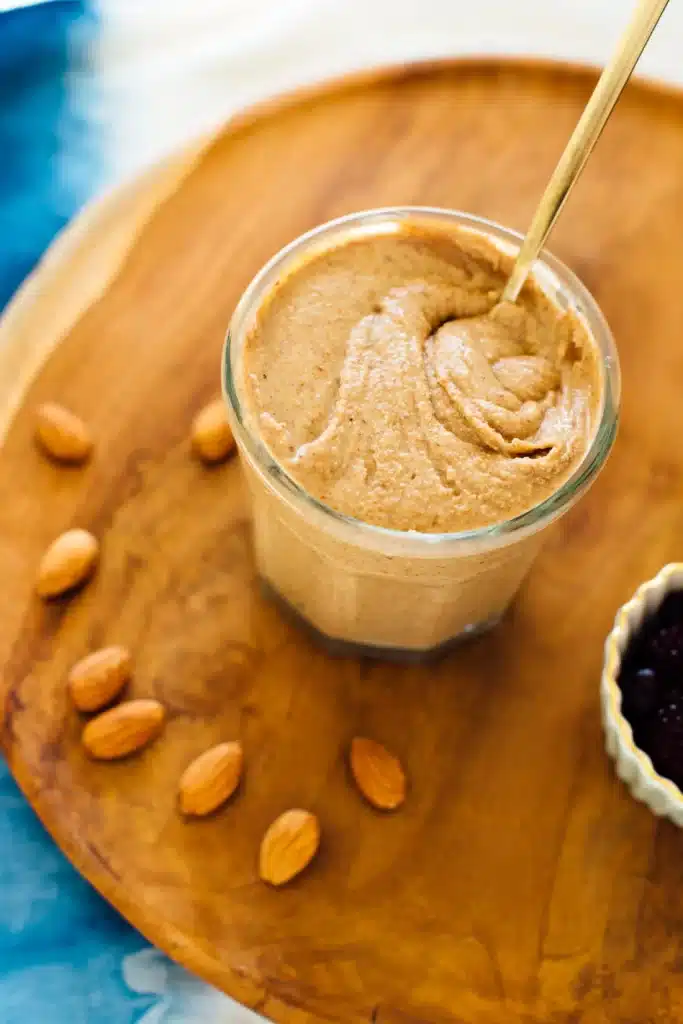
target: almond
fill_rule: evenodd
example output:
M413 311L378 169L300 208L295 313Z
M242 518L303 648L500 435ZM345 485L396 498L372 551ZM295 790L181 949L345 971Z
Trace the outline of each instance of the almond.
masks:
M98 557L99 547L97 540L88 531L81 529L72 529L62 534L52 543L43 556L38 569L36 589L39 595L44 598L52 598L71 590L83 583L92 574Z
M36 416L36 439L42 449L49 455L60 462L76 464L84 462L92 452L93 442L86 424L76 415L59 404L48 402L38 408Z
M87 751L93 758L101 760L112 760L122 758L137 752L153 740L161 731L165 717L164 707L158 701L150 699L139 699L122 703L90 720L85 727L82 734L82 741Z
M83 712L99 711L117 697L131 676L131 657L129 651L124 647L116 645L97 650L83 658L73 666L68 677L68 684L72 700L77 709Z
M350 752L350 765L353 776L360 791L370 804L379 809L390 810L397 808L405 801L406 781L403 769L398 759L378 743L368 738L357 737L352 740Z
M206 463L212 464L225 460L235 448L235 442L229 422L225 402L221 399L216 399L204 407L197 415L192 426L192 444L196 454Z
M300 873L311 861L317 852L320 841L320 828L318 820L314 814L305 810L292 809L285 812L272 823L264 835L260 848L259 873L262 880L276 886L284 885Z
M238 785L242 771L243 753L241 745L237 742L226 742L212 747L200 755L185 769L179 784L179 805L182 812L189 816L205 816L216 810L232 796Z

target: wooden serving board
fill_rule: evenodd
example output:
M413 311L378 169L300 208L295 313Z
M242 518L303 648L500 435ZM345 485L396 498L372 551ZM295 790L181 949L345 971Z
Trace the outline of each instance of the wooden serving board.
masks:
M611 462L590 494L558 527L510 616L498 630L428 669L327 658L259 595L250 554L248 512L237 461L209 472L188 454L188 427L194 412L219 390L219 356L230 311L253 273L280 245L323 219L374 205L413 203L460 207L522 229L595 80L592 74L559 67L467 63L387 72L256 113L87 211L56 246L10 309L0 332L0 399L7 435L0 457L0 647L3 749L19 784L56 840L83 874L153 942L208 980L279 1022L336 1021L387 1024L542 1024L680 1021L683 1014L683 835L632 800L614 775L603 748L597 705L602 645L617 607L640 581L683 550L683 97L639 85L628 89L556 231L552 247L591 287L614 329L624 368L623 425ZM82 723L67 702L64 675L79 656L108 642L128 644L136 657L132 694L159 696L171 713L163 738L136 760L110 766L88 762L78 742ZM176 782L187 762L211 743L234 737L245 745L246 778L238 797L211 820L186 825L175 811ZM321 819L324 840L316 863L289 888L276 892L256 880L260 836L274 817L290 806L310 807ZM98 576L78 597L46 606L32 592L38 558L54 536L72 524L91 528L103 542ZM371 812L350 785L343 754L357 732L379 739L401 756L410 778L405 809L389 817ZM95 460L83 470L55 469L32 444L33 410L46 399L60 400L87 418L99 440Z

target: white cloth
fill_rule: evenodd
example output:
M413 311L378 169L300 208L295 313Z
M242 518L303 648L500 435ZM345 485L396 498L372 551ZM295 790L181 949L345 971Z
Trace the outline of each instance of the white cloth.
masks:
M471 3L460 0L164 0L97 0L102 29L95 57L100 85L100 123L106 127L107 165L113 180L129 175L251 103L281 91L373 65L453 55L502 54L553 57L601 65L609 58L635 3L612 0L481 0ZM683 37L683 4L670 3L637 70L647 76L683 83L680 41Z

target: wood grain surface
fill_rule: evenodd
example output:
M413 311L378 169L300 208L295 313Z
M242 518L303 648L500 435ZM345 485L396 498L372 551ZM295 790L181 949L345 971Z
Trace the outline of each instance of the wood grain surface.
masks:
M603 749L597 704L602 645L617 607L642 579L681 554L683 531L683 232L683 99L641 85L629 87L552 239L552 249L579 273L601 303L619 344L624 376L623 426L609 465L589 495L558 527L510 615L499 629L429 669L327 659L258 594L250 555L248 510L236 460L209 471L190 456L188 433L193 414L219 390L219 354L230 313L249 278L280 245L323 219L374 205L420 203L463 208L522 229L595 80L591 74L562 68L484 64L409 69L309 96L236 125L87 212L38 271L0 327L0 399L7 433L0 457L0 647L3 749L23 790L74 864L150 939L199 974L279 1022L329 1021L424 1024L667 1024L683 1018L683 836L671 824L658 822L617 782ZM89 762L78 743L82 722L68 703L65 681L69 667L95 646L125 643L134 653L133 695L162 699L170 714L164 736L138 758L115 765ZM175 808L177 782L185 766L208 745L234 738L245 747L245 780L234 800L210 820L184 823ZM257 848L268 823L290 806L306 806L320 817L323 836L319 858L293 885L277 892L257 881ZM71 525L91 529L103 543L99 573L80 596L46 606L33 595L34 570L48 542ZM344 751L355 733L373 737L400 755L410 781L406 806L392 816L372 812L350 785ZM65 403L89 422L98 441L94 460L83 469L56 469L32 444L33 412L46 399Z

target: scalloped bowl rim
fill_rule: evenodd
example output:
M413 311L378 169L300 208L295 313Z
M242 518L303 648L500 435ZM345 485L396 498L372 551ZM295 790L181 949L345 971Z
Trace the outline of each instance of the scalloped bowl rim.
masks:
M605 642L605 655L601 683L603 722L606 733L611 727L622 752L637 770L639 775L651 787L655 787L661 797L678 811L683 818L683 793L673 781L661 775L656 771L648 754L635 743L631 726L621 711L622 697L621 689L617 681L623 656L631 636L643 621L645 612L660 605L667 594L675 590L683 590L683 562L668 563L653 577L640 585L630 600L623 605L617 613L613 627ZM655 603L650 604L650 600L654 595ZM617 760L616 750L612 757ZM664 809L660 813L666 814L668 810Z

